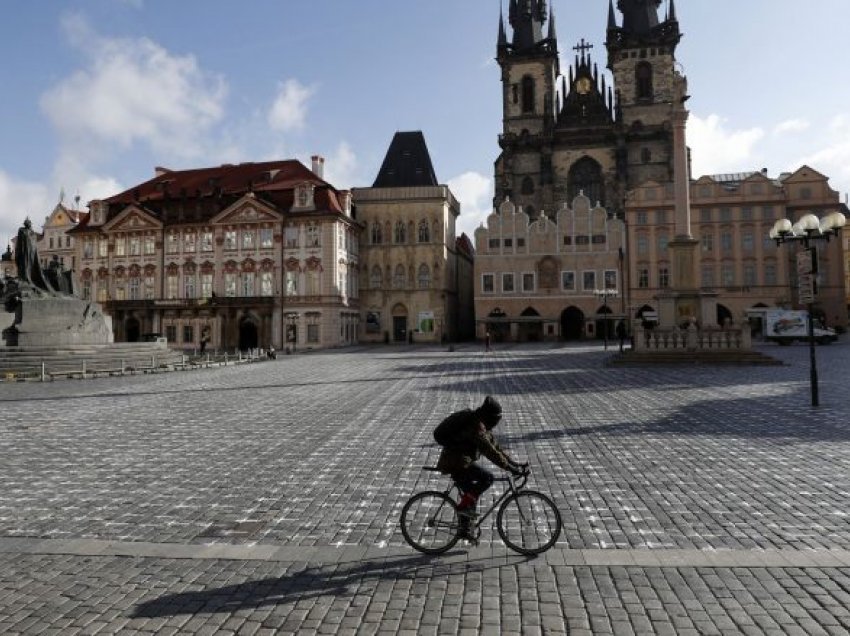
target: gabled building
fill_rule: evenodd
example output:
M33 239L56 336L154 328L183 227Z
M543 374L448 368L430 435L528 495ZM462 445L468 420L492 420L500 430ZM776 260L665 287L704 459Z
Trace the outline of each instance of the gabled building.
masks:
M89 212L68 207L61 201L46 218L43 227L43 233L39 235L38 250L42 266L46 270L54 260L63 268L69 270L77 270L77 264L75 237L70 231L85 221Z
M112 317L116 341L134 341L152 333L164 334L171 345L183 348L198 348L203 340L211 348L324 348L356 343L359 319L358 284L360 224L356 221L349 192L337 190L323 179L323 159L314 156L312 170L293 160L238 164L188 170L157 169L154 178L107 199L90 202L90 213L70 234L76 241L76 258L81 294L98 300Z
M361 340L365 342L444 342L472 337L472 247L467 237L456 237L456 220L460 213L460 205L448 187L438 183L423 134L417 131L395 133L379 172L371 188L354 188L353 193L359 220L365 227L361 250Z

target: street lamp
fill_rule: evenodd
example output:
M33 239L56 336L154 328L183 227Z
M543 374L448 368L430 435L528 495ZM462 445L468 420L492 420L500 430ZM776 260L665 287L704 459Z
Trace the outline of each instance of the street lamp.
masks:
M603 324L603 332L604 350L608 350L608 338L610 309L607 305L607 299L610 297L615 298L619 295L618 290L614 289L603 288L594 290L594 295L602 300L604 308L608 309L608 313L604 313Z
M813 315L813 307L817 290L816 276L818 272L817 249L810 243L820 240L828 242L833 236L837 236L846 223L846 217L841 213L836 211L828 214L821 219L810 213L803 216L795 223L787 219L777 220L768 236L779 246L784 243L794 241L802 243L804 249L798 252L796 261L798 278L799 302L807 304L808 314L808 337L810 357L810 386L812 406L819 406L818 378L816 360Z

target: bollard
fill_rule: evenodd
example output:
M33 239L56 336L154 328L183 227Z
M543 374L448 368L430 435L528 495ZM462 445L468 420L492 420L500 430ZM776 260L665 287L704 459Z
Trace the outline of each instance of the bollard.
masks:
M82 362L82 378L85 379L86 377L86 362L84 359Z
M41 366L41 381L43 382L46 380L45 365L44 361L42 361Z

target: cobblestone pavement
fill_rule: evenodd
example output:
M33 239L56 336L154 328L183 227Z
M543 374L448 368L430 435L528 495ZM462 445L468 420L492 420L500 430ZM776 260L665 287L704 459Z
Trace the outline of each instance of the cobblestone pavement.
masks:
M485 355L479 348L376 347L288 356L256 365L127 378L0 385L0 552L0 633L291 633L850 634L850 411L846 379L850 370L850 346L818 347L821 407L810 408L808 351L804 346L764 348L787 363L782 367L604 368L601 346L505 346ZM503 445L533 467L531 486L552 495L566 522L557 547L535 561L506 552L492 527L484 528L481 547L426 559L406 547L396 525L402 504L414 491L445 485L442 477L421 471L439 455L430 432L445 413L479 403L487 392L499 396L507 413L498 430Z

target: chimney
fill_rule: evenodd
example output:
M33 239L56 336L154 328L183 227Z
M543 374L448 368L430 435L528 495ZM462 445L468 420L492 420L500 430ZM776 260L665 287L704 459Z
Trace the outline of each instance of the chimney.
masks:
M351 191L347 190L339 191L340 200L343 211L347 216L351 216L351 211L352 195Z
M312 163L312 171L315 175L321 179L324 179L324 163L325 161L323 157L319 155L314 155L311 157Z
M159 177L170 172L171 172L171 170L167 168L159 166L155 166L155 177Z

